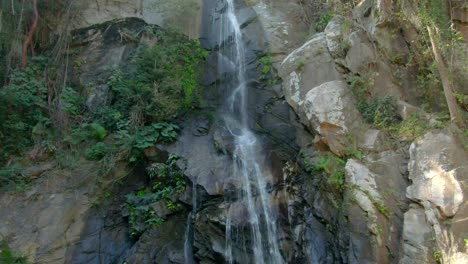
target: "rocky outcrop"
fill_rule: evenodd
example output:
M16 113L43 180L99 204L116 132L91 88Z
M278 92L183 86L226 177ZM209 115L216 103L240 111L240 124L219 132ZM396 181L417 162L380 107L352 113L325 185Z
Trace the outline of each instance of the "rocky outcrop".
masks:
M73 10L77 11L72 17L70 24L74 29L85 28L94 25L117 19L138 18L143 19L146 23L172 29L183 33L192 38L198 38L200 33L202 6L202 0L183 0L169 1L157 0L155 1L147 0L125 1L117 0L87 0L83 1L78 1L73 4Z
M348 259L349 263L393 263L398 260L399 244L394 242L401 240L403 224L403 213L406 209L405 193L406 183L405 178L406 172L405 165L406 160L404 150L398 152L388 151L368 156L364 161L349 159L345 167L346 177L346 183L350 188L344 193L349 223L347 227L350 233Z
M465 263L468 258L465 242L467 231L466 225L468 200L465 196L467 191L466 182L468 174L466 163L468 156L461 143L458 130L447 130L430 132L421 139L414 142L410 148L409 177L413 183L407 188L407 196L412 202L412 209L405 213L403 257L399 263L421 263L418 261L428 261L435 256L445 263Z

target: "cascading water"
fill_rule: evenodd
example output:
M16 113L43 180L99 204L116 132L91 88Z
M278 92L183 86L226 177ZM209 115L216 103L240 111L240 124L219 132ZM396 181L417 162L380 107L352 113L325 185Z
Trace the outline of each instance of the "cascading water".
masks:
M249 119L247 107L248 89L246 82L246 68L245 49L242 37L241 27L235 13L234 0L225 0L225 8L220 35L222 46L223 56L231 61L233 73L227 85L230 93L222 116L227 130L234 136L235 146L233 153L233 159L235 164L232 177L238 178L241 186L241 198L248 214L249 229L251 232L250 245L253 252L253 258L249 262L275 264L284 262L279 249L279 241L275 215L272 211L270 194L267 192L266 179L270 178L269 168L264 163L265 156L262 152L261 142L249 128ZM234 223L228 206L226 216L226 243L225 258L228 263L234 263L233 248L233 241L237 241Z
M192 191L192 212L189 213L187 217L187 223L185 236L184 247L184 264L192 264L194 263L193 254L193 247L192 243L194 238L193 225L193 224L197 209L197 198L196 179L193 180Z

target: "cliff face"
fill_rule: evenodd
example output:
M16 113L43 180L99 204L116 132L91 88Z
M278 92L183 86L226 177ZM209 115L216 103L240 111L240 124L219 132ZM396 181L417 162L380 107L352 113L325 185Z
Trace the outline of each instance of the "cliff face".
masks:
M419 35L424 29L415 17L415 7L412 1L363 0L340 14L323 16L332 9L320 1L238 1L236 8L242 30L250 89L248 111L252 119L252 126L262 142L273 177L266 180L276 214L282 255L286 263L468 263L466 240L468 236L467 164L466 137L458 127L444 123L439 116L422 109L420 77L424 62ZM238 225L237 236L241 241L251 233L244 208L234 195L239 190L232 176L233 139L217 116L223 100L222 82L227 81L232 65L224 61L222 43L230 41L218 35L225 7L221 1L115 1L79 1L73 21L71 60L80 65L69 71L70 79L82 86L88 112L107 105L111 94L106 83L114 70L124 67L132 61L139 42L155 45L159 41L138 33L150 24L173 29L192 38L198 38L209 53L202 78L204 103L193 112L176 118L181 130L175 143L151 146L145 152L149 165L164 163L170 154L176 154L186 161L177 163L188 183L186 188L170 199L181 204L177 209L169 208L167 203L153 203L149 205L164 221L132 238L128 212L122 209L126 196L150 185L143 168L130 169L119 163L104 177L100 177L98 164L90 162L73 169L57 169L54 164L40 171L41 176L26 193L0 193L0 235L9 241L12 248L24 254L34 263L224 263L226 248L226 208L230 208ZM464 35L466 6L451 0L453 19ZM234 247L235 263L251 263L252 251ZM466 94L466 85L457 86L457 93Z

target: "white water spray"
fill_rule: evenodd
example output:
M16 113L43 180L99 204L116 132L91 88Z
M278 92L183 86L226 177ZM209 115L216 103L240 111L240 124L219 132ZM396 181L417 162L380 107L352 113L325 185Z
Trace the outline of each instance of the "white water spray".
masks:
M235 165L232 177L238 177L241 183L242 194L241 198L247 209L251 235L251 245L254 255L252 262L257 263L280 264L284 262L279 249L279 241L276 223L276 218L272 211L270 194L266 190L266 179L271 177L268 167L263 164L265 156L262 152L262 144L248 126L247 95L245 49L242 38L241 27L235 13L234 0L226 0L226 9L221 27L220 38L224 42L222 48L227 48L228 52L227 56L235 67L234 77L230 84L233 88L227 100L228 108L223 117L227 129L235 137L235 146L233 157ZM233 243L235 239L232 229L233 221L229 207L226 213L226 247L225 256L228 263L234 263L233 248Z

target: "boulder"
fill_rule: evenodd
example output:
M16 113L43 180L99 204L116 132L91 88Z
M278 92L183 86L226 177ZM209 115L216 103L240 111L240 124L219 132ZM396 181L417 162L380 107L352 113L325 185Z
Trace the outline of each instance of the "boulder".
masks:
M334 58L344 55L343 52L342 43L345 37L343 30L343 26L346 20L343 16L337 15L328 23L324 31L326 35L326 40L328 49L331 54ZM347 22L350 23L352 22Z
M283 88L285 95L287 101L299 115L303 114L300 109L304 102L307 93L314 88L326 82L337 80L341 80L341 76L335 68L335 63L327 48L326 34L318 34L299 48L290 53L283 61L278 69L278 73L283 80Z
M422 116L427 116L427 113L423 110L419 108L401 100L397 100L397 112L400 117L404 120L408 119L409 118L415 114L418 114Z
M346 83L342 81L331 81L318 86L312 89L306 94L304 102L301 109L305 116L305 124L309 127L317 132L321 137L322 141L328 145L331 151L338 155L342 155L346 147L348 136L349 134L356 138L359 136L364 125L360 114L356 108L354 99L352 94Z
M134 17L142 19L147 23L170 28L185 34L190 37L194 38L198 37L201 24L202 4L202 0L165 1L159 0L155 1L149 0L130 1L114 0L84 0L75 2L73 8L78 13L73 16L73 20L70 24L74 29L87 27L93 25L116 19L122 19Z
M350 48L346 56L346 64L350 71L353 73L362 75L367 73L372 65L374 64L376 59L376 55L374 49L372 45L369 41L367 35L362 31L357 31L350 34L349 38Z
M426 220L424 210L420 208L413 208L404 214L404 219L403 240L404 242L403 249L405 253L404 257L400 260L399 264L406 264L427 263L429 258L430 248L430 239L432 236L432 231L430 225Z
M412 183L407 189L407 197L413 201L412 207L419 207L418 212L410 211L405 214L404 230L406 239L403 245L403 254L400 263L421 263L418 259L427 252L426 247L431 252L440 252L443 263L462 263L467 258L465 240L468 233L467 223L468 215L468 202L464 194L468 191L466 183L468 179L468 168L466 164L468 155L464 147L464 139L461 132L456 127L450 127L440 131L431 131L421 138L412 143L410 148L409 177ZM428 232L426 227L421 234L412 233L416 222L419 226L426 221L434 237L432 243L422 241L422 235Z
M428 201L438 209L443 216L448 217L454 216L457 212L464 199L461 181L468 179L468 169L466 165L468 157L464 150L451 135L445 132L430 132L424 136L421 140L415 141L410 148L410 153L411 159L408 166L409 170L409 177L412 181L412 185L407 188L407 197L417 202Z

